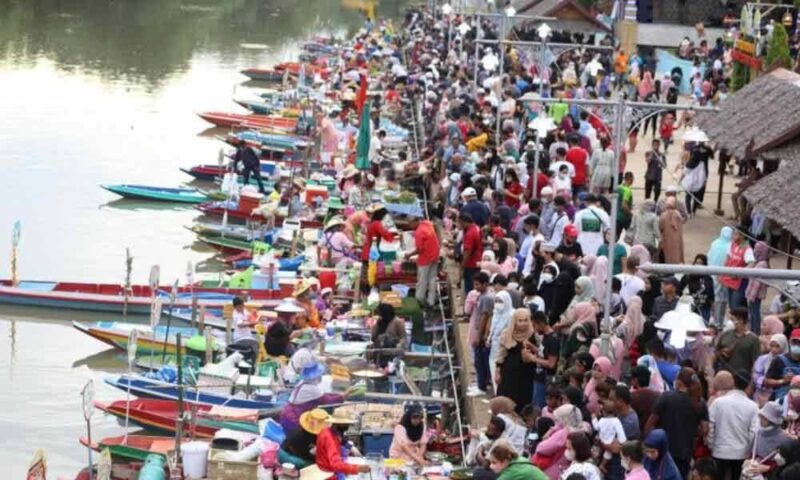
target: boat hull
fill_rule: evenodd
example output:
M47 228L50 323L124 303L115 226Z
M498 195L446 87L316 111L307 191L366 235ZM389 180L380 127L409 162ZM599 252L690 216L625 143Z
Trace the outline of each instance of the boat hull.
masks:
M145 200L191 204L199 204L208 201L208 197L204 194L196 189L164 188L136 185L101 185L102 188L125 198L141 200Z

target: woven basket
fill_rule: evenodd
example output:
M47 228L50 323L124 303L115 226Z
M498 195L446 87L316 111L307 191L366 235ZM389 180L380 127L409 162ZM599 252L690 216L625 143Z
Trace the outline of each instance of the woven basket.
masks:
M257 476L258 462L234 461L219 459L215 459L216 455L227 452L222 450L209 449L207 478L211 480L255 480Z

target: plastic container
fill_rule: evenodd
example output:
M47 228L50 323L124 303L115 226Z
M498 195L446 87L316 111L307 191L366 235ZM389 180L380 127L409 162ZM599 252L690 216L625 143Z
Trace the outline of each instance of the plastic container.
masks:
M362 437L363 453L365 456L370 455L381 455L385 458L389 458L389 451L393 437L393 430L362 430Z
M326 288L330 288L335 290L336 284L336 272L330 271L320 271L318 274L319 284L320 290Z
M145 459L144 465L140 471L138 477L139 480L165 480L165 457L160 454L149 454Z
M181 451L184 477L192 479L200 479L205 478L207 470L207 462L209 446L206 442L190 442L185 444L181 445Z

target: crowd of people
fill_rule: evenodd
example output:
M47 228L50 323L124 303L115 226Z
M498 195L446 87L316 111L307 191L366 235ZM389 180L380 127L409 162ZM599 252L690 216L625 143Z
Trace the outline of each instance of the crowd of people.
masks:
M800 392L800 331L777 315L760 318L768 286L758 280L709 275L659 276L645 274L639 267L650 262L738 267L768 266L769 248L762 241L752 243L749 225L724 228L705 254L684 258L683 224L702 206L712 149L704 139L681 143L673 132L692 124L692 117L669 112L634 126L624 145L614 145L614 130L598 109L578 106L572 99L612 99L619 95L650 102L678 103L677 79L668 74L656 82L654 63L618 50L612 54L579 48L556 59L546 68L509 44L500 70L498 49L487 43L473 59L475 35L495 40L500 36L491 21L454 15L451 19L423 9L408 11L405 70L392 80L404 101L421 102L427 142L422 160L429 170L424 187L434 217L441 218L443 246L460 267L465 297L463 309L476 376L468 395L490 397L491 418L487 425L471 429L468 461L478 478L594 479L678 479L799 478L800 444L793 432L794 387ZM691 72L695 103L715 103L726 96L724 68L716 68L720 52L709 50L707 75ZM672 340L670 329L657 326L664 315L677 309L701 317L707 329L690 333L684 345ZM635 149L638 134L653 133L644 180L626 169L626 155ZM666 150L673 146L681 150L680 187L669 185L662 191ZM530 127L537 117L550 117L553 127L539 133ZM635 206L632 191L638 179L646 191L645 200ZM520 100L527 92L562 101L542 102ZM478 79L471 73L477 61Z

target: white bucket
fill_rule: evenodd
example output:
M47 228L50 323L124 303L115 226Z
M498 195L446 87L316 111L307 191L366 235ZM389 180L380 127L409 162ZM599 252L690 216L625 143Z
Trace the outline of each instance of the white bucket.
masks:
M183 472L185 477L191 479L200 479L205 478L207 470L207 461L209 444L204 442L190 442L185 444L181 445L181 450L183 465Z

